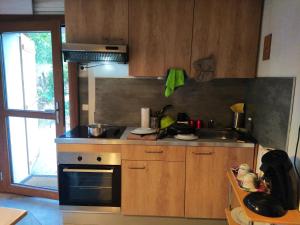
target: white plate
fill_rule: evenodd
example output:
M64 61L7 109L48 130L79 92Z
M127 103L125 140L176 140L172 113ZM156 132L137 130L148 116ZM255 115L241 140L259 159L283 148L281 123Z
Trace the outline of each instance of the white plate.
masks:
M140 135L152 134L157 132L156 129L148 128L137 128L131 131L130 132L130 133Z
M191 140L195 140L199 138L195 135L193 134L178 134L174 136L176 139L181 140L188 140L186 141Z
M238 207L231 210L231 215L234 221L239 224L242 225L248 225L250 220L246 215L244 211L241 207ZM253 224L258 225L270 225L267 223L256 222Z

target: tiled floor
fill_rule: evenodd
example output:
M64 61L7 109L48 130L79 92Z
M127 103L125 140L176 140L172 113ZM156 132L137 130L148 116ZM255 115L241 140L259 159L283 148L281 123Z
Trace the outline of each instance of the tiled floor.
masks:
M77 213L69 213L69 215L65 215L66 222L69 223L64 225L78 224L79 225L224 225L227 223L223 220L211 220L189 219L177 218L155 217L143 217L125 216L113 214L99 214L87 213L83 214ZM21 196L17 195L0 193L0 207L9 207L14 208L23 209L28 211L28 215L21 221L16 225L62 225L62 215L59 209L58 201L41 198ZM1 221L1 214L0 219Z

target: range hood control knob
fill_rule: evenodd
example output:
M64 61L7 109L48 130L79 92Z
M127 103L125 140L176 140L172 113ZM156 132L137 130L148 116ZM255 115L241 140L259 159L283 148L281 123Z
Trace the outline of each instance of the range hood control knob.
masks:
M97 159L98 163L99 162L103 159L102 158L98 156Z
M77 159L78 161L82 161L82 156L78 156Z

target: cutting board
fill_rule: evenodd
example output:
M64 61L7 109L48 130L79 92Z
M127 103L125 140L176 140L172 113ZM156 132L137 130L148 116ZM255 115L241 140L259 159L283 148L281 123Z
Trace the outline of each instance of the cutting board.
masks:
M130 133L129 133L127 137L128 140L144 140L153 141L157 140L157 134L142 135L138 135Z

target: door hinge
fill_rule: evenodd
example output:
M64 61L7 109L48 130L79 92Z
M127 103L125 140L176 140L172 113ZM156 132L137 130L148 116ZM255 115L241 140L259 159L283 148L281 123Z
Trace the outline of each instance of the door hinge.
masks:
M0 181L3 181L3 174L1 170L0 173Z

